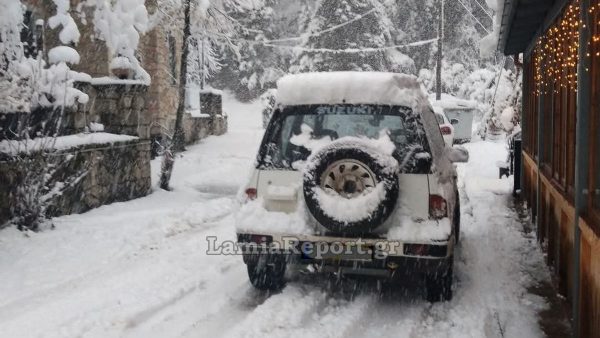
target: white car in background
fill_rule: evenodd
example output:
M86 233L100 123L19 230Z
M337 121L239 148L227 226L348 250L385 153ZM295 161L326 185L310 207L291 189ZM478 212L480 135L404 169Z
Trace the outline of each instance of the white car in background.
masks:
M454 144L454 133L455 135L454 124L458 124L458 120L453 119L449 120L442 108L433 106L436 117L444 140L446 144L450 147Z
M237 239L251 283L258 289L278 289L284 287L287 266L302 269L307 273L328 273L341 278L345 276L366 276L389 282L414 282L426 285L426 298L430 301L451 300L454 248L459 236L460 210L454 162L467 162L469 153L462 147L453 148L446 145L431 105L414 76L391 73L347 72L290 74L278 81L277 105L269 122L249 181L243 189L245 202L236 217Z

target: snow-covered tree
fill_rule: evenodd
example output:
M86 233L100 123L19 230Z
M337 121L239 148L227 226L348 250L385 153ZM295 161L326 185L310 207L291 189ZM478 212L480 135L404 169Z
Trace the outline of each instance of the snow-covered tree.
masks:
M407 0L402 2L394 1L384 1L389 16L394 28L394 43L400 44L431 39L437 37L437 23L439 12L438 1ZM412 47L404 52L414 60L417 69L430 68L434 66L435 44L423 44L425 45Z
M456 63L450 64L449 62L443 61L442 66L442 92L456 96L458 96L462 85L463 85L465 80L470 73L462 63ZM434 92L436 83L435 74L434 70L424 69L420 69L418 76L419 81L428 92Z
M224 43L223 39L214 41L217 43L221 42L219 51L224 69L219 74L220 79L216 82L217 86L230 86L241 99L250 99L256 97L266 89L274 86L276 80L284 74L287 70L286 54L277 48L264 45L264 42L280 38L282 33L277 24L279 19L274 9L279 6L280 0L259 0L255 1L234 0L224 3L224 9L228 16L236 23L233 27L231 44Z
M484 137L488 134L496 134L502 131L511 132L515 126L520 123L520 109L522 97L522 79L519 68L515 68L515 71L503 67L497 66L479 69L473 72L465 78L457 93L459 97L477 101L479 105L479 110L484 114L480 117L481 123L478 132L480 136Z
M24 57L23 52L23 45L20 39L20 32L23 19L23 6L19 1L9 0L0 0L0 113L5 112L26 112L30 110L31 89L20 65Z
M414 62L409 57L395 49L383 50L384 47L394 46L392 35L393 26L386 12L386 7L376 0L321 0L312 18L307 33L308 37L302 47L304 48L298 58L297 66L293 71L347 71L351 70L372 71L392 71L408 73L415 73ZM377 49L368 51L359 51L366 48Z

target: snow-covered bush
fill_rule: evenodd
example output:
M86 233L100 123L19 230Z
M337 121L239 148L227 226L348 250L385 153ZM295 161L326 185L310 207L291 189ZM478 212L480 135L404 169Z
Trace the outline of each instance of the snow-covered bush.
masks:
M91 79L89 75L82 73L71 71L67 64L78 64L80 61L80 56L76 50L68 45L73 45L79 42L80 34L75 22L69 13L70 5L70 0L53 0L56 7L56 11L55 15L49 18L48 23L51 29L57 29L60 25L59 39L63 45L52 48L48 53L48 59L52 66L42 71L42 76L35 80L36 84L42 92L51 94L52 103L56 106L62 107L71 106L78 102L83 104L87 103L89 99L88 95L72 87L74 81L88 81Z
M11 0L0 0L0 54L0 112L28 112L40 106L44 107L51 106L57 107L66 106L71 106L76 103L87 103L88 95L72 87L73 82L89 80L89 75L71 71L67 64L75 64L80 61L79 54L70 46L58 46L48 51L49 61L53 64L48 67L39 54L37 58L25 57L20 36L24 12L23 6L20 2ZM59 38L63 44L76 44L79 38L77 27L68 12L69 8L69 0L55 0L56 14L49 19L49 26L56 28L61 27Z
M24 58L23 51L23 45L20 39L20 28L22 24L23 16L23 6L19 1L9 0L0 0L0 113L11 112L26 112L30 110L31 87L23 73L25 69L21 69L21 63Z
M34 140L14 141L1 141L2 148L9 148L9 154L4 154L5 165L10 166L12 175L12 182L10 198L11 202L10 209L12 217L7 224L16 226L21 230L31 230L36 231L48 221L48 213L55 203L55 198L61 195L68 189L72 188L87 175L88 165L84 164L83 168L71 174L69 169L80 160L76 155L58 154L52 146L56 143L56 138L48 137ZM37 150L27 151L31 148Z
M87 102L89 96L73 87L73 82L89 80L89 75L72 71L67 64L77 64L81 59L76 50L69 46L77 43L80 35L76 25L69 13L70 2L66 0L53 0L56 7L56 13L47 22L52 29L60 29L59 38L64 45L52 48L48 53L49 60L52 64L48 67L41 57L41 53L35 58L25 56L20 34L23 22L23 6L19 1L9 0L0 0L0 112L9 113L27 113L39 107L54 107L51 111L63 113L66 106ZM11 211L14 217L12 223L17 225L20 229L36 229L45 220L47 211L53 197L60 194L79 179L78 175L62 178L58 181L54 179L59 170L69 165L71 157L57 156L54 147L58 130L47 130L48 137L39 137L34 140L29 139L28 124L22 123L17 130L11 131L16 140L2 140L2 157L4 162L11 166L15 174L12 190L12 202ZM53 117L49 114L41 124L51 124ZM37 147L35 152L27 151L33 143ZM56 129L61 125L57 122Z
M495 69L480 69L473 72L464 80L458 92L458 96L462 98L474 100L479 103L479 109L484 115L478 118L482 121L479 129L479 133L483 138L488 133L497 133L503 130L510 133L516 125L520 123L520 111L522 96L522 91L521 87L522 79L521 74L499 67Z
M94 5L94 16L93 21L95 30L99 37L105 41L113 57L110 66L111 70L123 68L131 70L134 78L149 84L151 80L149 75L141 66L135 54L137 50L140 38L140 33L147 32L149 20L147 11L143 0L91 0L88 5Z

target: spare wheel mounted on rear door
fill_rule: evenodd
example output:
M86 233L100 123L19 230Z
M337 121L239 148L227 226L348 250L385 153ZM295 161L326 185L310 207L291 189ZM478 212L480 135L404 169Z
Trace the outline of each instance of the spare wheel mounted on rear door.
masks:
M368 233L384 223L393 211L399 194L398 183L398 161L377 147L381 141L352 137L346 137L337 140L315 152L308 158L303 175L303 190L307 208L317 221L324 227L335 233Z

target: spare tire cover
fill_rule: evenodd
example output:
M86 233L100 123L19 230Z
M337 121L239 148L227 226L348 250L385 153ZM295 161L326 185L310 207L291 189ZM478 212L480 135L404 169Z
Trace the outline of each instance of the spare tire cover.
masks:
M398 183L398 162L390 155L386 155L366 140L346 137L335 141L310 156L304 169L303 180L303 191L307 209L321 225L335 233L368 233L384 223L393 211L399 194Z

